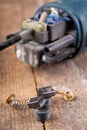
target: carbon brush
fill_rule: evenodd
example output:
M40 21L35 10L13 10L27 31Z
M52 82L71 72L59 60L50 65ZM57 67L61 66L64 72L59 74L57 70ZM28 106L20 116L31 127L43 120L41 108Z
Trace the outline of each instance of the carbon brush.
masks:
M47 99L49 99L49 97L56 96L54 95L59 94L63 95L65 100L69 101L73 100L75 96L74 97L74 93L68 88L63 86L56 86L54 87L49 86L41 88L38 90L37 97L28 99L26 100L20 100L16 99L16 98L15 94L11 94L7 99L6 101L8 105L9 103L13 108L20 109L30 109L28 108L32 109L33 107L33 109L40 108L44 107L44 103L45 104Z
M72 91L69 89L65 87L57 86L58 87L46 86L48 87L43 87L38 89L37 94L37 96L33 98L31 98L27 100L20 100L16 99L16 98L15 94L11 94L7 99L6 101L8 105L9 103L13 108L25 110L23 109L35 109L34 114L35 118L43 124L43 128L44 130L46 129L45 124L45 123L49 118L50 120L51 114L51 107L52 97L56 95L57 94L61 94L63 95L65 100L70 101L74 99L74 95Z

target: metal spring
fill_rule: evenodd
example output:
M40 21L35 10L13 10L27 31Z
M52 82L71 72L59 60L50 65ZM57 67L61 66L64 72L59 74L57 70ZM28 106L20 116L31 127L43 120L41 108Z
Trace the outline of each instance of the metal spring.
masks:
M70 89L63 86L56 86L52 88L57 92L55 93L63 95L65 100L69 100L70 101L74 99L74 94Z
M29 99L27 100L18 100L15 98L15 94L11 94L7 99L6 101L8 105L9 103L13 108L20 109L28 109L29 108L28 105Z

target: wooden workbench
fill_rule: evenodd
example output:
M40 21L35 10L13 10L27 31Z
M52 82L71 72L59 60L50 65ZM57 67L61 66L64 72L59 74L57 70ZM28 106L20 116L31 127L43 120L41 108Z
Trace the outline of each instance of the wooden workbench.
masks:
M24 99L28 98L33 97L36 95L36 88L49 85L55 86L56 85L66 86L74 91L76 97L75 98L72 102L68 102L64 101L62 96L57 96L53 98L52 107L51 106L52 115L50 119L46 122L46 130L87 130L87 51L86 51L75 58L74 59L65 61L59 64L47 65L45 65L39 68L33 68L29 65L21 62L17 59L14 50L14 46L13 46L1 52L0 53L0 130L42 130L43 128L41 123L37 121L36 120L33 115L33 110L27 110L23 111L19 110L16 110L12 108L8 105L6 103L6 99L11 93L15 93L16 94L18 99ZM20 30L21 25L23 20L29 17L31 17L38 8L39 7L45 3L50 1L52 0L0 0L0 41L4 40L6 35L17 31Z

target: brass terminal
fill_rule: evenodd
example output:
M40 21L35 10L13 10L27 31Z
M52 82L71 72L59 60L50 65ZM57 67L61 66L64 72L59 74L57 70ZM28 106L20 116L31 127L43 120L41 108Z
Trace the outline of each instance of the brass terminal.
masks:
M6 100L6 103L9 104L15 99L15 94L11 94Z
M69 91L67 91L65 96L64 97L65 100L68 101L72 101L73 100L75 96L73 92Z

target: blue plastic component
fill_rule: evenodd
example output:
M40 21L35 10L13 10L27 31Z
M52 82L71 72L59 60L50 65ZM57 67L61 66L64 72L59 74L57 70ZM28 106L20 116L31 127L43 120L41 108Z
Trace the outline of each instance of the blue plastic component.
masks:
M52 18L55 22L58 22L59 21L57 15L54 15L50 14L49 13L48 18Z
M60 20L57 15L55 15L49 14L46 20L46 23L49 24L53 24L60 21Z
M59 18L55 15L53 15L49 14L46 20L46 23L49 24L54 24L60 21L68 21L71 20L67 17L61 17L63 18L59 17Z
M71 20L67 17L64 17L60 19L63 21L67 21Z
M56 22L51 19L47 18L46 21L47 24L55 24Z

